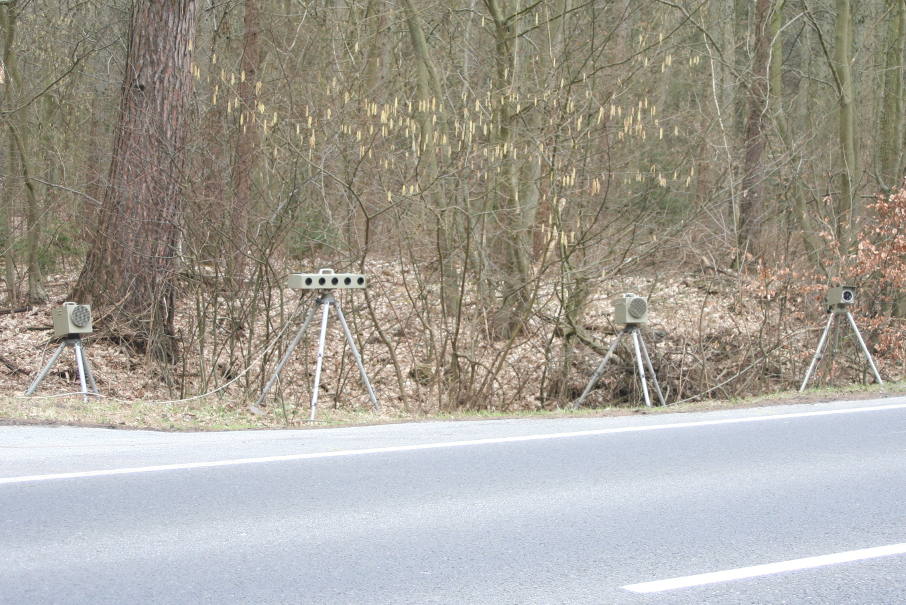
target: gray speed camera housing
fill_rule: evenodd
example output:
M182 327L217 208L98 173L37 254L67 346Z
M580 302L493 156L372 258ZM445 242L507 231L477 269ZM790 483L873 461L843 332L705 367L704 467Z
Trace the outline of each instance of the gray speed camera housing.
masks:
M830 307L835 307L843 305L850 305L854 304L856 296L856 288L853 286L844 285L833 287L828 289L825 299L826 304Z
M52 312L53 324L56 337L64 337L73 334L87 334L93 332L91 309L89 305L84 305L73 302L64 302L62 306L55 308Z
M625 325L647 323L648 319L647 315L648 309L647 298L630 293L626 293L614 299L614 319L615 323Z

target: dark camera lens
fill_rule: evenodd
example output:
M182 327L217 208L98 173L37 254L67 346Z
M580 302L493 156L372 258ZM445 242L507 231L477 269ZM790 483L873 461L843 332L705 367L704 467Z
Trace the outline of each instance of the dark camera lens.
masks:
M843 300L848 302L853 300L853 296L854 296L853 292L849 290L845 290L843 293Z
M319 285L324 285L326 284L326 280L324 277L320 277L318 281Z
M365 282L365 278L361 276L357 279L358 286L359 285L363 285Z
M311 285L313 281L311 277L307 277L305 280L305 285Z
M346 285L350 285L352 281L351 277L348 277L348 276L344 278L344 284Z

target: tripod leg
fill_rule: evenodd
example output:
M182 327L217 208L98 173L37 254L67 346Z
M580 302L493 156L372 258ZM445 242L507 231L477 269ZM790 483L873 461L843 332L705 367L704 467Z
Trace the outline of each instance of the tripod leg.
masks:
M852 315L848 310L846 314L849 321L849 323L866 358L875 377L878 384L883 384L883 382L876 367L872 357L860 333Z
M256 407L261 404L278 378L280 373L307 330L315 312L317 302L310 307L302 326L291 342L283 356L280 360L272 376L269 380L255 404Z
M824 327L824 332L821 333L821 337L818 341L818 347L815 351L815 355L812 357L812 361L809 365L805 373L805 378L802 379L802 386L799 387L799 392L804 391L807 384L819 362L823 356L824 347L827 343L827 336L834 324L834 316L837 313L831 313L827 319L827 323Z
M648 369L651 375L652 380L661 406L665 406L666 403L650 358L648 351L641 334L638 335L639 343L641 346L641 350Z
M323 310L317 353L315 373L312 394L310 416L310 421L314 421L316 414L320 380L324 354L329 310L332 301L328 299L321 302Z
M86 381L84 362L82 355L82 351L79 337L75 338L70 341L74 349L77 365L81 391L80 391L83 395L83 399L86 403L88 400L88 389Z
M66 345L66 343L62 342L52 356L46 365L44 366L35 379L25 392L24 395L32 395L40 384L44 379L58 359Z
M337 314L356 363L360 372L361 377L366 387L373 406L374 410L379 411L380 405L377 399L367 374L361 357L338 301L333 303Z
M606 366L626 332L622 330L612 342L607 352L581 395L572 405L572 409L578 409L584 402L584 401L602 375Z
M90 394L99 395L98 389L86 354L84 346L80 346L81 355L84 369L88 384Z
M640 336L637 328L632 330L632 336L636 360L645 403L647 407L652 407L652 406L646 380L642 356L640 348Z

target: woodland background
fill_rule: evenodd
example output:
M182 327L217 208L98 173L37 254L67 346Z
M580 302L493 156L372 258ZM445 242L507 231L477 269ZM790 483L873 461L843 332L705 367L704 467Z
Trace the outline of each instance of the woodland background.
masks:
M49 310L64 299L93 304L96 332L87 344L102 393L125 398L175 398L217 391L239 406L256 397L312 300L284 288L286 273L330 268L369 274L370 289L340 296L384 405L409 411L556 408L578 396L613 334L609 300L627 290L651 297L652 321L645 333L669 400L748 395L797 386L825 321L821 298L829 283L859 286L856 315L886 379L906 376L906 191L904 187L904 71L906 0L157 0L0 0L0 132L2 291L2 386L10 392L23 390L50 350ZM324 390L333 406L368 407L339 331L331 332ZM630 358L624 354L606 374L589 405L639 401ZM867 379L854 344L842 338L818 378L823 383ZM277 401L304 401L314 360L302 347L276 390ZM72 372L60 371L54 388L71 388Z

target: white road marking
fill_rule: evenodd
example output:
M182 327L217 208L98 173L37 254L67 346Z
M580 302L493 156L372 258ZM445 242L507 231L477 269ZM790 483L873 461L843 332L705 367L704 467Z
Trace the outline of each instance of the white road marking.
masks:
M0 485L28 483L56 480L100 477L166 471L198 469L253 464L368 455L499 444L514 443L616 434L680 429L805 418L906 409L906 403L861 407L713 420L674 423L527 435L394 446L272 456L123 468L104 469L88 471L19 476L0 478Z
M622 586L626 590L637 593L654 593L763 576L853 562L890 556L906 554L906 543L890 545L798 559L761 565L661 580Z

